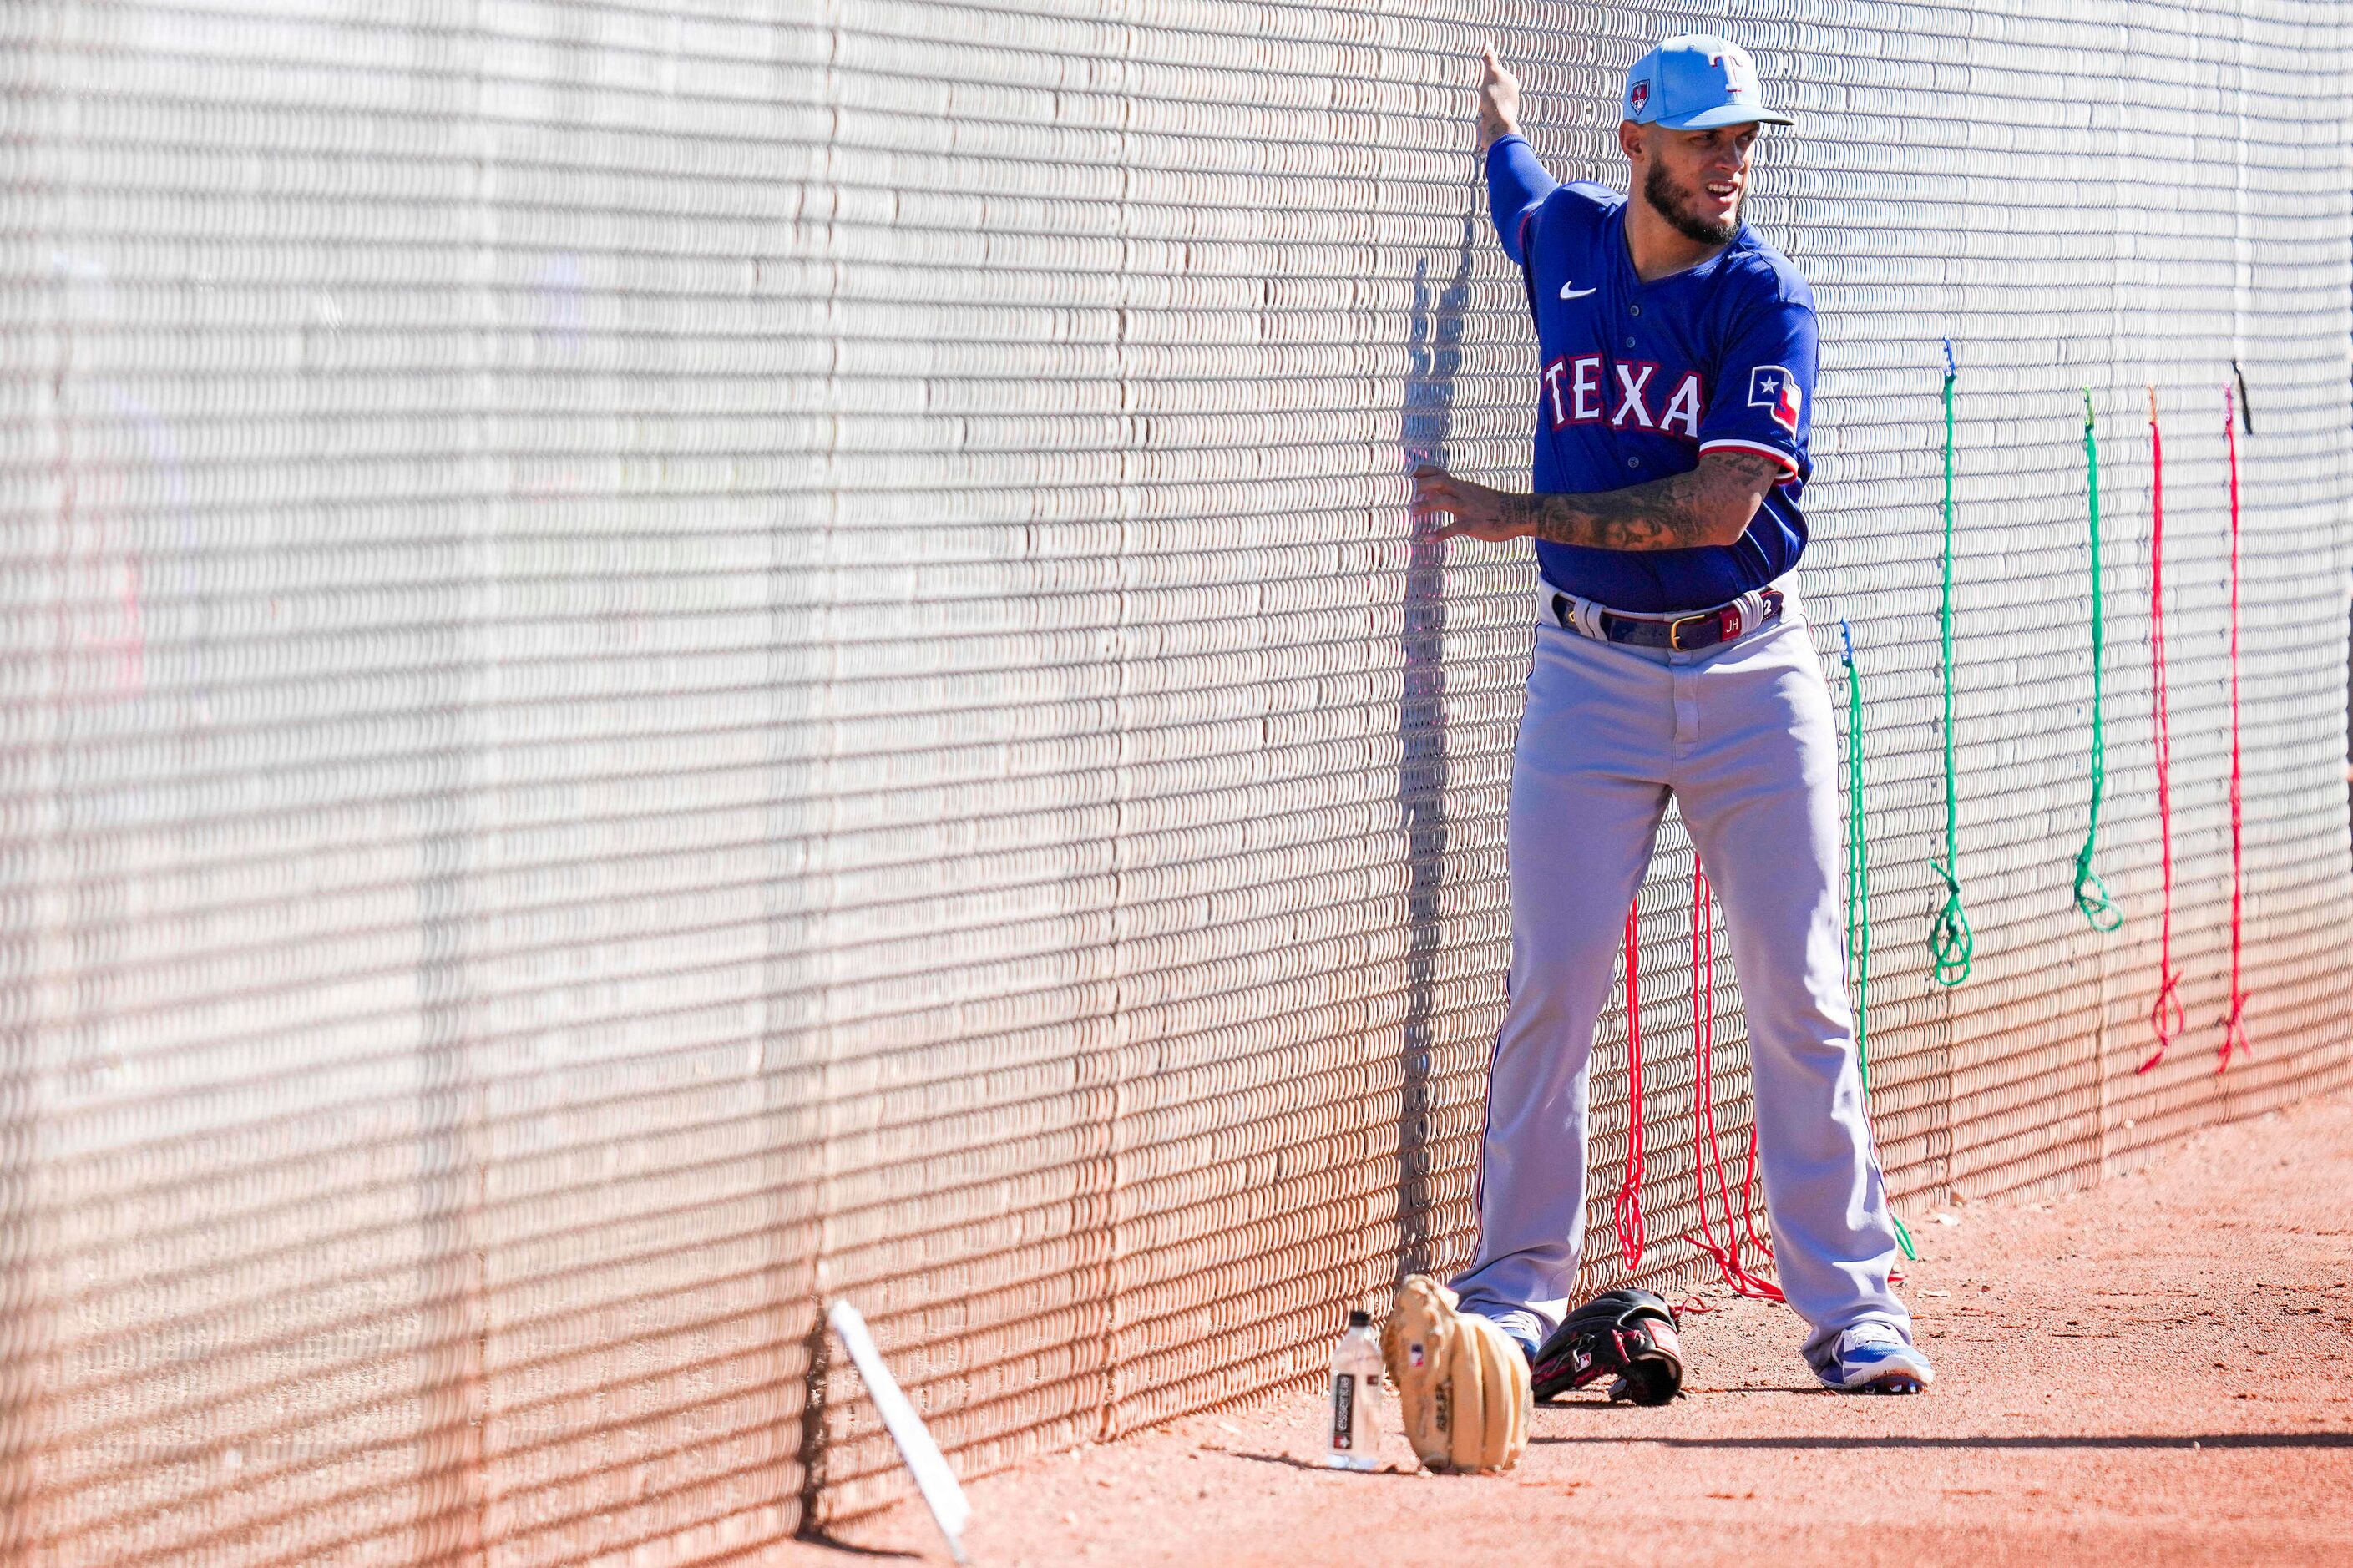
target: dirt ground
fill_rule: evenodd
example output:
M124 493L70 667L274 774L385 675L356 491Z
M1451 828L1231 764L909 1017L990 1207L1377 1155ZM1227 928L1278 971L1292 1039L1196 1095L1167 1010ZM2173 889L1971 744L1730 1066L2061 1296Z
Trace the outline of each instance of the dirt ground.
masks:
M1319 1401L1297 1396L1240 1413L1200 1416L976 1481L966 1548L981 1568L1084 1564L1503 1568L1514 1564L1967 1564L2353 1563L2353 1095L2338 1095L2195 1138L2098 1190L2049 1202L1910 1215L1923 1257L1904 1285L1940 1375L1919 1398L1841 1396L1818 1390L1795 1355L1800 1325L1784 1310L1742 1300L1685 1321L1689 1397L1659 1411L1610 1406L1587 1394L1536 1411L1532 1447L1514 1472L1487 1479L1417 1475L1400 1436L1390 1436L1389 1472L1331 1473L1311 1464ZM949 1559L919 1504L842 1527L839 1548L797 1543L775 1559L797 1568Z

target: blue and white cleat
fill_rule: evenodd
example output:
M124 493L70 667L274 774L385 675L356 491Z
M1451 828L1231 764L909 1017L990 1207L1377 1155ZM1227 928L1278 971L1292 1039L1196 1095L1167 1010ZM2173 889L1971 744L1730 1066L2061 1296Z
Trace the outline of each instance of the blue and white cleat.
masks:
M1549 1331L1543 1318L1526 1309L1471 1309L1496 1324L1522 1351L1525 1356L1532 1364L1541 1344Z
M1827 1387L1840 1392L1903 1394L1921 1393L1935 1378L1930 1360L1898 1330L1884 1322L1868 1321L1849 1327L1840 1336L1827 1364L1815 1366L1818 1378Z

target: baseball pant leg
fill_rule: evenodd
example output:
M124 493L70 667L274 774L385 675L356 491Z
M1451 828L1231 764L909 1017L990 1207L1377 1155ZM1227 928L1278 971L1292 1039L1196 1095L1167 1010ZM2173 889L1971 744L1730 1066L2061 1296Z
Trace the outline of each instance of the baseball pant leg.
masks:
M1466 1308L1493 1316L1523 1309L1538 1315L1546 1332L1562 1321L1577 1271L1585 1223L1589 1057L1598 1019L1615 972L1628 906L1644 876L1667 797L1665 780L1672 727L1667 671L1653 660L1540 623L1513 765L1508 828L1513 949L1505 1012L1491 1066L1478 1201L1479 1239L1472 1265L1453 1282Z
M1805 1352L1813 1361L1850 1325L1874 1319L1910 1332L1910 1315L1887 1285L1897 1243L1870 1137L1844 972L1846 957L1840 887L1839 741L1829 690L1804 621L1793 618L1674 669L1686 728L1673 782L1681 811L1725 910L1751 1048L1762 1173L1778 1279L1790 1305L1812 1326Z

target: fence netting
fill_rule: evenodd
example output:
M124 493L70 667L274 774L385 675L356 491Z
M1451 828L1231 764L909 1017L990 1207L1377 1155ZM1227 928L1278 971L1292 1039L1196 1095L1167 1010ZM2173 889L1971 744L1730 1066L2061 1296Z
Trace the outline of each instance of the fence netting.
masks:
M1865 679L1874 1120L1899 1211L2088 1183L2156 1142L2347 1080L2348 457L2348 22L2299 0L1581 5L1448 0L1393 9L1240 0L813 0L702 8L615 0L22 0L0 16L5 926L0 969L0 1563L35 1564L680 1563L723 1559L900 1494L890 1447L818 1326L821 1301L851 1299L965 1474L1312 1376L1348 1309L1467 1257L1483 1080L1507 958L1504 799L1535 610L1525 547L1429 543L1402 514L1416 461L1525 486L1535 363L1521 289L1487 228L1469 93L1484 41L1523 75L1532 141L1557 174L1612 180L1623 68L1661 35L1703 25L1744 42L1797 127L1765 137L1748 217L1812 279L1825 322L1803 594L1832 675L1843 617ZM1671 821L1641 900L1651 1281L1694 1284L1690 847ZM2165 427L2174 928L2187 1028L2146 1076L2161 910L2151 715L2148 386ZM2248 1054L2217 1078L2232 880L2224 382L2243 371L2242 870ZM1934 984L1926 938L1943 896L1942 340L1955 347L1957 868L1977 944L1967 983ZM2105 518L2107 794L2097 863L2127 921L2103 937L2071 907L2093 724L2083 394L2098 412ZM1745 1148L1749 1105L1736 976L1718 952L1714 1096L1726 1149ZM1594 1190L1615 1188L1630 1119L1620 1007L1598 1051ZM1585 1286L1626 1272L1598 1204Z

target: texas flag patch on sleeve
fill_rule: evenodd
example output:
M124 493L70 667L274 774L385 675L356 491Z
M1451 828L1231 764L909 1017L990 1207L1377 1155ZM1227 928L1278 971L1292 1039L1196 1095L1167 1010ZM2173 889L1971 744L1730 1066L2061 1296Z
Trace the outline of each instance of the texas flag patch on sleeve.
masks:
M1747 400L1748 406L1767 408L1772 419L1794 437L1798 432L1803 393L1797 380L1784 366L1762 365L1753 369Z

